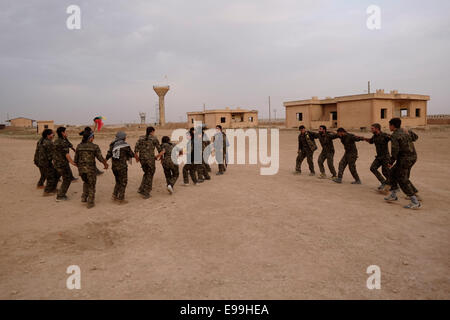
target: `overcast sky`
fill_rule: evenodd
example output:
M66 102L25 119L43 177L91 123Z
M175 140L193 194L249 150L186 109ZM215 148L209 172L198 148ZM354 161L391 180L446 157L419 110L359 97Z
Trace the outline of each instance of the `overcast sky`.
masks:
M98 114L106 117L107 124L139 121L139 111L147 112L149 118L154 118L157 97L151 86L163 82L166 75L171 88L166 97L166 120L171 121L186 121L186 111L201 110L204 102L208 108L240 107L258 109L260 118L268 118L268 96L272 96L272 109L276 109L278 118L284 116L283 101L363 93L367 88L367 81L372 80L372 88L397 89L401 92L431 95L429 114L450 113L450 1L446 0L240 0L88 0L0 0L0 122L4 122L8 113L10 117L25 116L35 119L53 119L58 123L85 124ZM366 27L366 9L371 3L381 7L381 29L373 31ZM66 9L71 3L81 7L81 30L68 30Z

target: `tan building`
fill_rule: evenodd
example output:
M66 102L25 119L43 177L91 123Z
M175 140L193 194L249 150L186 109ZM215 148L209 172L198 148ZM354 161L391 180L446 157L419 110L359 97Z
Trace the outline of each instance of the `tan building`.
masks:
M188 124L189 127L193 126L194 121L200 121L205 124L209 128L213 128L217 125L220 125L224 128L241 128L256 127L258 124L258 111L254 110L247 110L239 108L235 109L225 108L227 109L207 110L200 112L187 112Z
M52 120L48 121L42 120L41 121L37 121L37 133L40 134L46 129L50 129L54 130L54 121Z
M12 119L6 121L11 123L9 124L13 127L19 127L28 128L32 128L35 121L31 119L23 117L20 117Z
M309 100L291 101L284 103L286 111L286 127L291 128L303 125L309 129L317 129L321 124L331 128L343 127L349 129L369 128L374 123L379 123L384 127L388 127L389 120L394 117L400 117L404 126L408 127L427 126L427 103L430 99L428 95L408 94L399 93L395 90L384 94L384 90L377 90L376 93L354 95L330 98L319 100L316 96Z

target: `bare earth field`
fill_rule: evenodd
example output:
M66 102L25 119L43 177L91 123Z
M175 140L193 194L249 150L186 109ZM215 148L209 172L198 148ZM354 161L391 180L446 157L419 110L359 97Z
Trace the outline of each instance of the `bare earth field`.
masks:
M343 185L305 175L292 175L296 156L297 131L280 131L280 170L276 176L260 176L258 165L231 165L225 176L216 176L214 165L212 180L200 185L184 187L178 183L172 196L166 191L163 170L158 162L152 199L144 200L136 193L142 174L141 167L135 163L129 168L128 205L119 206L111 201L114 177L110 169L98 178L96 208L89 210L80 201L82 181L72 184L68 193L70 201L58 204L53 197L42 197L42 190L37 190L38 171L32 161L36 140L0 135L0 299L450 299L450 130L417 131L420 136L417 146L419 160L412 172L412 179L424 200L422 210L411 211L401 208L408 202L402 198L399 203L387 204L375 190L379 183L368 169L375 153L374 147L364 142L358 144L360 156L357 166L364 185L352 186L350 173L346 171ZM68 265L78 265L81 269L81 290L67 290L66 285ZM377 264L381 269L381 290L368 290L366 268ZM96 140L105 155L111 137L100 136ZM342 144L337 140L336 166L343 152ZM141 131L130 134L129 141L133 146ZM74 145L79 142L79 136L70 136ZM170 133L160 130L158 136ZM306 161L302 171L307 172Z

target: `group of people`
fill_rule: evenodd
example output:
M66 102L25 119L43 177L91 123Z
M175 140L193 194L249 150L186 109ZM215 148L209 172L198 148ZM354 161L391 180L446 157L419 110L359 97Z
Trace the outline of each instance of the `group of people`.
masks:
M50 129L45 129L36 147L34 162L42 174L36 187L44 189L44 196L53 196L56 192L56 202L68 200L67 192L73 180L78 180L72 175L71 165L77 167L83 183L82 202L87 203L87 208L95 207L95 197L97 176L102 173L96 166L96 159L103 164L105 169L109 169L108 160L112 159L112 169L115 179L115 186L112 196L112 200L120 204L128 203L125 199L125 193L128 181L128 164L134 159L140 164L144 173L138 192L144 199L151 198L153 179L156 169L156 161L161 160L168 192L172 194L179 175L178 157L183 154L183 150L171 142L168 136L162 137L161 144L155 134L155 127L147 127L145 135L139 138L133 151L126 141L126 132L118 131L115 138L111 143L105 157L103 157L100 147L94 143L95 134L91 128L87 127L80 133L82 140L75 150L68 138L65 126L56 129L57 137L54 142L54 132ZM224 175L227 165L227 148L229 144L221 126L219 124L211 142L205 133L206 127L191 128L187 134L186 157L187 158L182 170L183 178L183 185L189 185L189 176L194 184L201 183L210 179L211 168L207 160L213 149L218 166L217 175ZM61 186L57 190L57 183L62 178ZM74 159L70 155L70 149L75 152Z
M400 189L405 193L410 202L405 208L410 209L417 209L421 207L421 200L418 195L418 191L410 180L411 169L417 160L417 154L414 143L418 138L417 134L412 131L401 128L402 122L400 118L394 118L389 121L389 127L392 134L382 132L380 124L376 123L371 126L372 138L366 138L349 133L343 128L339 128L336 133L328 131L325 125L321 125L318 132L307 131L303 125L299 127L298 150L295 173L301 175L301 165L306 157L311 176L315 175L313 155L317 148L315 140L319 140L322 150L318 158L320 173L319 178L323 179L327 178L324 165L326 159L332 180L337 183L342 183L343 174L347 165L354 180L351 184L362 184L356 168L358 153L356 142L365 141L376 146L376 155L370 169L380 183L378 190L383 193L391 192L384 200L392 202L398 200L398 193ZM335 150L333 140L340 138L345 151L339 163L337 174L334 165L334 156ZM391 141L391 153L388 145ZM382 171L378 172L380 167Z

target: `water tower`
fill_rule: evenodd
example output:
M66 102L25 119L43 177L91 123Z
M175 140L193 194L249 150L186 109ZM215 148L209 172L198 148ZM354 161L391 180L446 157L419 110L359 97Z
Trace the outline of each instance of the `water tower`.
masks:
M146 113L141 112L139 113L141 121L141 125L145 125L146 121Z
M165 105L164 98L167 92L168 92L170 88L167 84L167 86L153 86L154 91L155 91L159 98L159 125L163 126L165 123Z

